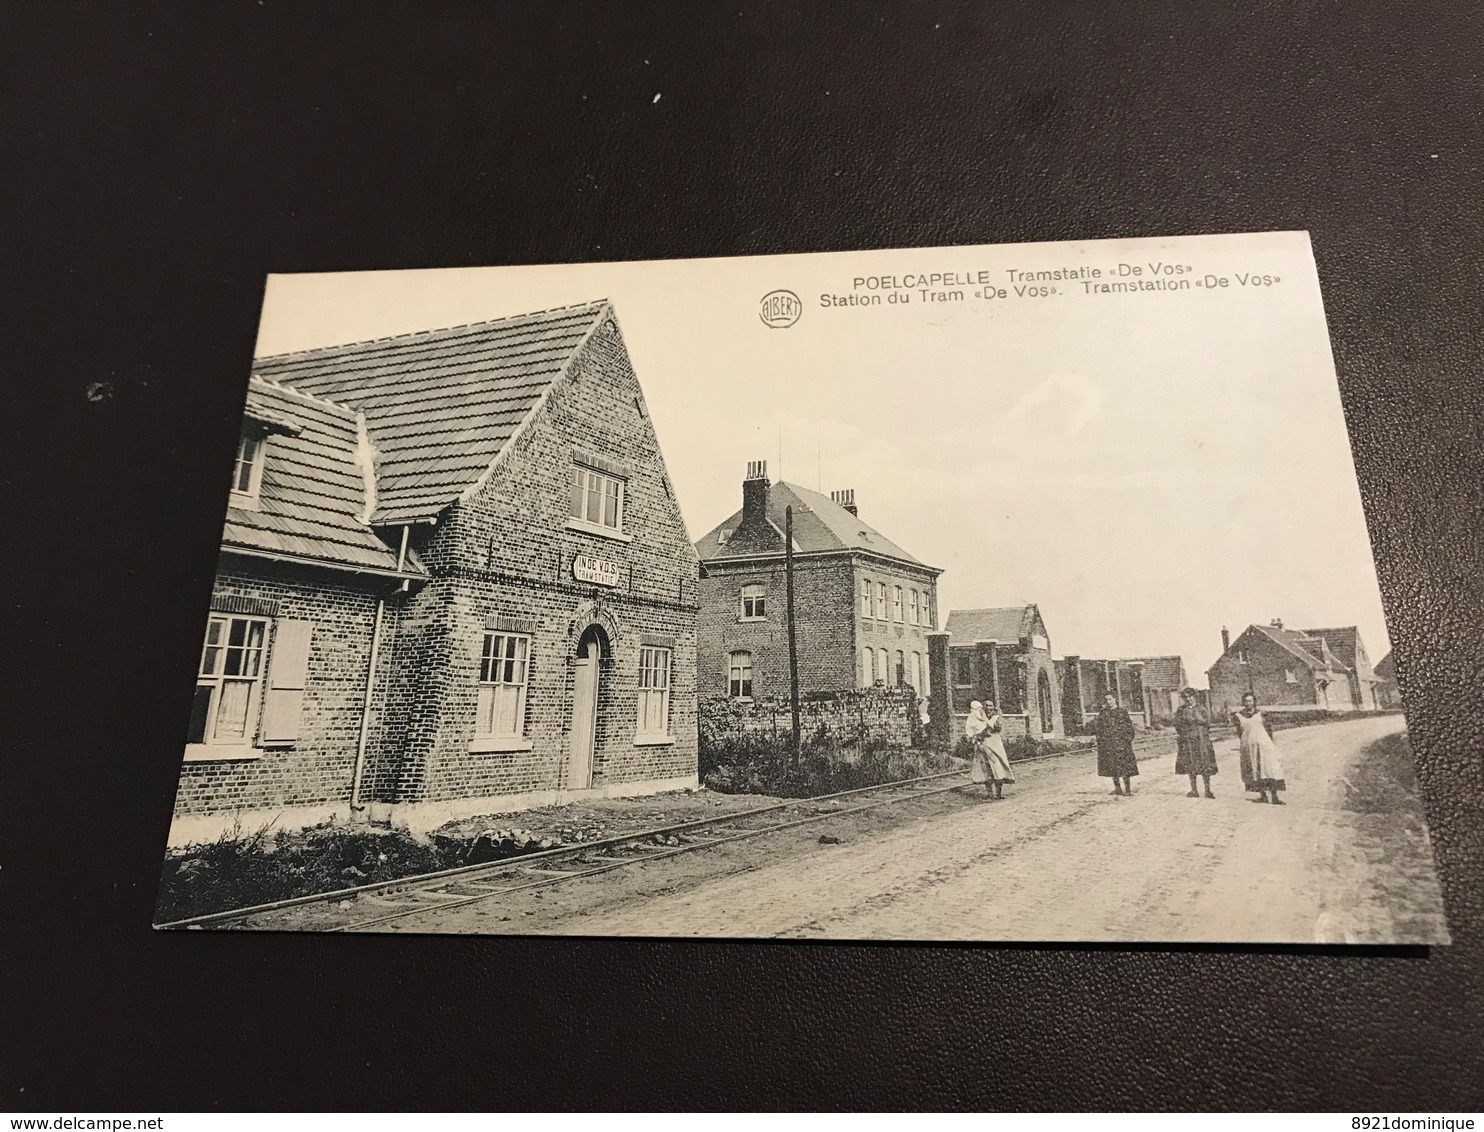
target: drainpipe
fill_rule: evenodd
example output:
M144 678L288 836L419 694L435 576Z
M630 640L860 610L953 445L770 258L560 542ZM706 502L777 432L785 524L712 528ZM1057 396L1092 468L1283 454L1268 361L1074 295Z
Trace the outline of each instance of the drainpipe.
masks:
M369 729L373 692L383 626L386 599L378 596L358 735L350 802L352 819L365 808L360 799ZM397 562L397 571L402 571L405 567L410 525L403 525ZM405 591L409 584L404 580L399 590Z

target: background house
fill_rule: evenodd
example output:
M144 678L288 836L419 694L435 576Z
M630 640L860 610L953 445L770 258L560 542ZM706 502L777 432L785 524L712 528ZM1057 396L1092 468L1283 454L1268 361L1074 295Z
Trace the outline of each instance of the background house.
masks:
M1244 693L1253 692L1263 710L1316 709L1339 711L1357 710L1360 706L1352 692L1352 671L1326 643L1326 638L1306 631L1286 629L1280 619L1265 625L1251 625L1234 640L1222 629L1223 653L1208 671L1211 710L1222 714L1239 709ZM1344 630L1360 641L1354 626Z
M931 711L940 740L953 741L963 734L963 725L971 700L993 701L1007 720L1007 735L1037 739L1064 734L1059 679L1045 623L1036 605L951 611L943 633L935 635L931 652Z
M1303 629L1308 637L1323 640L1327 648L1348 670L1351 701L1356 710L1374 710L1378 707L1375 687L1378 681L1356 626Z
M698 677L701 697L723 695L746 699L789 695L789 678L784 534L787 508L792 507L796 637L800 690L804 695L878 685L908 685L924 694L928 691L927 635L936 627L936 580L942 571L924 564L860 518L853 491L839 491L828 497L787 482L770 483L765 460L750 463L742 487L742 507L695 544L701 564L698 633Z

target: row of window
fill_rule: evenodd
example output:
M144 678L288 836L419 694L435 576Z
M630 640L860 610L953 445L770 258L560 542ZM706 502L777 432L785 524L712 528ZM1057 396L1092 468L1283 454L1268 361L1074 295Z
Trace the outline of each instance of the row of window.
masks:
M527 698L532 669L530 637L522 634L491 632L484 635L479 681L479 694L475 738L518 738L525 734ZM640 649L637 677L636 733L645 736L664 736L668 731L673 654L671 649L657 646L645 646Z
M874 582L862 577L859 592L859 613L862 618L932 627L934 623L931 605L931 592L895 585L889 586L884 582Z
M930 693L928 666L924 655L917 651L908 652L864 646L861 651L858 683L864 687L879 684L891 686L911 686L919 695L926 696Z
M268 620L260 618L212 615L209 622L199 667L187 741L192 744L241 744L247 742L264 675ZM524 734L529 690L532 675L531 638L524 634L489 632L483 636L477 688L475 734L479 738L518 738ZM637 677L637 733L644 735L664 735L668 730L672 660L672 649L647 646L641 648Z

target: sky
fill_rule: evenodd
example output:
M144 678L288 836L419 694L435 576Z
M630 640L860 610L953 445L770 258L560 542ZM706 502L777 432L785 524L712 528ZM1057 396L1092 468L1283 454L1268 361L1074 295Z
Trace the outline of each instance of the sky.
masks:
M1220 630L1280 618L1291 628L1357 624L1374 663L1390 649L1308 239L1303 232L694 260L270 276L258 342L259 356L457 325L605 298L613 303L693 540L738 510L747 461L766 459L770 476L820 491L853 487L861 517L922 561L940 568L939 610L1037 603L1056 653L1098 658L1180 654L1196 686L1220 653ZM798 295L802 311L793 326L771 328L760 316L760 299L778 288ZM1214 285L1127 293L1090 293L1084 283L1146 284L1174 279ZM1053 294L1016 294L1023 272L1059 272L1032 284ZM821 296L873 296L880 305L825 305ZM915 276L949 276L924 289ZM931 302L923 291L963 296Z

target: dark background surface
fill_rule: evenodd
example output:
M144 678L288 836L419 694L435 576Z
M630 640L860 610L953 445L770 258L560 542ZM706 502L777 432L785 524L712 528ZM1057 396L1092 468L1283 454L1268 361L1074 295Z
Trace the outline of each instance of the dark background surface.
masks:
M756 4L301 4L259 0L234 5L0 4L0 210L7 533L3 924L6 951L0 1106L25 1110L624 1107L1176 1107L1443 1110L1484 1106L1484 545L1481 90L1484 8L1476 3L1329 2ZM1313 239L1455 945L1419 952L917 947L154 934L148 926L265 273L701 256L1303 228Z

